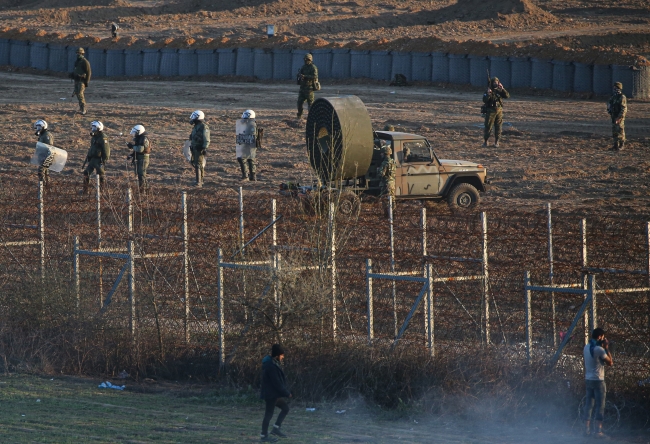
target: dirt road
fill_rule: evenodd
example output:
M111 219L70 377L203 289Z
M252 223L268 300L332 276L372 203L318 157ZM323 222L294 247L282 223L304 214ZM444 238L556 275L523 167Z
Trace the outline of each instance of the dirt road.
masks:
M154 143L149 176L154 186L189 187L193 173L189 165L181 156L181 145L192 129L187 119L194 109L203 109L212 130L206 177L208 187L247 187L276 189L281 181L306 180L311 177L304 144L303 125L295 120L296 85L288 83L230 83L203 81L94 80L87 91L89 114L84 117L74 113L77 107L70 81L58 78L2 71L0 78L2 94L0 98L0 153L4 178L19 174L35 176L35 167L28 164L35 141L31 124L40 117L50 122L57 145L70 151L68 167L62 174L77 176L88 145L90 121L98 119L105 124L113 146L113 158L108 166L109 176L133 178L124 161L130 127L140 123L146 127ZM375 129L389 123L404 131L421 133L431 141L439 157L472 160L486 165L495 186L484 198L484 208L529 206L541 208L548 201L556 208L569 211L649 213L650 189L647 178L650 171L650 102L630 101L626 129L629 141L624 151L618 153L607 151L611 144L610 124L603 99L591 100L523 95L515 90L505 105L505 126L501 148L482 148L482 119L479 112L482 91L469 88L451 88L427 86L397 88L367 84L324 84L319 97L341 94L356 94L366 103ZM266 135L265 147L258 153L260 183L240 182L234 151L234 125L242 110L253 108Z

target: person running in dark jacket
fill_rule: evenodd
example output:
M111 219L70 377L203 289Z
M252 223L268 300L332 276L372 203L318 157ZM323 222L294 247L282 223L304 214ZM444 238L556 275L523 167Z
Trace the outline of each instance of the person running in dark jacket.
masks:
M277 418L272 430L270 433L281 437L287 437L280 429L282 423L289 411L289 407L287 403L283 398L291 398L292 396L287 387L287 383L285 375L282 369L282 362L284 358L284 349L278 344L272 345L271 355L265 357L262 361L261 394L260 397L265 400L266 406L262 427L261 442L276 442L277 438L269 435L268 430L269 424L274 412L274 407L279 407L281 411Z

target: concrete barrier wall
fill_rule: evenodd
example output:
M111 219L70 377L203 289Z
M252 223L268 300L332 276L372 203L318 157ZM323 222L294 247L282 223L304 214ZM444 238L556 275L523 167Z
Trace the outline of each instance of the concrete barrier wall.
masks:
M332 54L331 49L318 49L311 51L313 58L313 63L317 66L318 70L319 80L328 79L332 78Z
M235 75L240 76L254 76L254 56L253 49L249 48L238 48L237 50Z
M468 55L448 54L449 62L449 82L453 83L466 84L470 83L470 60L466 57Z
M332 49L332 63L331 74L332 78L339 79L351 78L351 59L350 50L346 49Z
M351 64L351 78L370 78L370 51L364 50L350 50Z
M577 92L593 92L593 66L588 64L578 63L574 63L574 69L573 90Z
M392 66L390 53L387 51L370 51L370 78L377 80L382 80L386 81L391 79L391 72Z
M105 50L92 48L86 50L86 56L91 63L94 77L111 76L193 76L197 75L252 76L262 79L293 80L307 53L311 53L319 70L319 79L371 78L381 81L390 81L397 74L404 74L409 81L446 82L484 87L486 83L486 68L490 67L490 74L499 78L505 87L551 89L568 92L572 91L607 95L611 93L613 81L622 81L625 94L632 98L650 98L650 68L618 65L593 65L576 62L544 60L524 57L490 57L460 54L350 50L344 48L307 50L279 48L273 49L253 49L249 48L204 50L181 49ZM76 59L77 46L63 46L17 40L0 39L0 64L71 73Z
M125 62L125 76L143 76L143 65L144 55L142 51L138 50L124 50Z
M294 73L292 71L292 54L290 49L275 49L273 56L273 78L279 80L285 80L290 79L294 77Z
M553 82L553 66L552 61L533 58L531 60L532 71L531 80L531 87L542 89L551 89Z
M11 45L10 40L6 39L0 39L0 65L9 65L10 63L10 55Z
M178 50L174 49L162 49L161 52L160 64L159 73L160 76L179 76L179 57Z
M233 49L217 49L218 58L217 69L218 75L235 75L237 63L237 52Z
M470 83L472 86L481 87L487 87L488 84L487 79L487 72L490 66L490 62L487 56L479 56L469 55Z
M268 80L273 78L273 59L274 55L272 51L267 49L254 49L254 76L260 79Z
M448 55L446 53L436 52L432 52L432 75L431 80L435 82L442 82L446 83L450 81L450 67Z
M218 67L219 58L219 54L216 50L208 49L202 49L195 52L197 60L197 75L218 75L219 72Z
M178 52L178 75L183 76L194 76L198 75L198 56L195 50L189 49L180 49Z
M526 57L510 57L511 69L511 87L524 87L526 88L531 87L532 73L532 67L530 59Z
M142 74L146 76L155 76L159 75L160 71L160 66L161 54L159 50L153 49L145 49L141 52L143 53L142 70Z
M110 49L106 51L106 77L112 77L125 76L125 57L124 50ZM90 68L94 68L92 64Z
M103 49L98 49L90 48L87 52L86 56L88 60L91 65L92 77L105 77L107 74L106 51Z
M573 63L564 61L553 61L553 79L552 88L559 91L569 92L573 90L574 76L574 67Z
M38 42L32 42L30 52L30 67L37 69L45 70L49 69L49 49L47 44Z
M610 65L593 65L593 93L604 95L611 94L613 88L612 71Z
M411 53L411 80L416 81L432 81L432 58L430 53Z
M12 40L11 43L10 53L9 64L16 67L30 67L30 52L31 48L28 41L18 41Z
M49 45L49 60L48 65L50 70L58 72L67 72L67 50L65 46L59 45ZM0 57L1 59L1 52Z
M413 80L412 69L412 57L411 53L405 52L391 52L392 60L392 67L390 77L392 79L394 79L396 74L403 74L409 82Z

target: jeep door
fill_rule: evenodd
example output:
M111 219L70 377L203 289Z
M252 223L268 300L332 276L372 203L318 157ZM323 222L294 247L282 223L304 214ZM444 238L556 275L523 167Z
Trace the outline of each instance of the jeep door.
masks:
M420 139L416 140L403 140L401 144L401 152L399 153L400 165L397 169L396 174L399 178L397 182L402 186L401 195L412 196L421 196L438 195L440 190L440 176L439 165L436 158L432 155L430 147L426 139Z

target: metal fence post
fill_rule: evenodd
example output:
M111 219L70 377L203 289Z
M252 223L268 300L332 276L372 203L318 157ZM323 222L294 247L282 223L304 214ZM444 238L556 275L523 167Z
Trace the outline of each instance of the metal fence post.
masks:
M647 252L646 265L647 279L648 287L650 287L650 222L646 222L646 236ZM650 331L650 296L648 299L648 328Z
M487 217L486 212L482 212L481 215L482 237L482 263L483 285L483 315L484 319L483 336L486 344L491 344L490 335L490 321L489 298L489 283L488 260L488 245L487 222Z
M331 287L332 309L332 329L333 338L335 341L337 334L337 297L336 290L337 292L336 283L336 243L335 220L335 207L334 202L330 202L329 211L330 233L330 248L331 270Z
M423 270L423 276L426 277L428 276L428 265L426 261L427 251L427 242L426 209L424 206L421 210L421 219L422 237L421 246L422 250ZM424 304L424 318L425 336L429 339L429 331L430 327L429 322L429 302L427 299L427 303ZM430 293L428 293L427 298L429 298Z
M79 236L74 236L73 259L74 286L75 290L77 310L80 308L80 271L79 266L80 266L78 250L79 250Z
M389 204L389 216L390 238L390 259L391 273L395 275L395 261L394 238L394 220L393 207L394 201L392 196L389 196L388 200ZM394 337L397 337L398 331L397 299L396 292L396 281L393 279L392 284L393 315L394 325Z
M433 286L434 282L432 264L428 263L426 266L426 276L428 280L428 287L426 305L425 303L426 308L427 318L426 322L427 326L427 344L431 357L435 356L435 339L434 322L435 318L434 313L434 290Z
M595 275L588 275L588 289L591 295L591 303L589 313L589 330L590 334L598 325L597 320L597 297L596 295L597 291L595 281Z
M279 296L278 283L277 279L279 272L279 254L277 250L277 228L275 222L272 227L272 239L273 253L272 262L273 272L274 302L276 307L275 312L274 319L276 324L280 323L279 322L279 315L278 311L279 303ZM276 221L277 208L276 199L272 199L272 209L271 222Z
M97 247L100 251L102 247L102 231L101 208L101 190L99 176L97 176L96 183L96 206L97 228ZM99 285L98 283L99 291L99 305L101 309L103 302L103 268L102 259L100 256L98 259Z
M587 268L587 226L586 219L582 218L580 226L581 231L582 249L582 264L583 270ZM584 341L585 345L588 343L590 335L589 328L589 314L585 309L584 318ZM586 271L583 271L583 290L588 288L588 280L587 276ZM585 292L584 298L587 299L587 295Z
M529 290L530 282L530 272L525 270L524 280L525 302L525 334L526 346L527 360L528 364L532 364L532 337L531 314L531 291Z
M374 338L373 296L372 281L370 275L372 272L372 260L367 258L366 263L366 276L367 298L367 307L368 311L367 315L368 321L368 341L371 345Z
M40 272L41 280L44 281L45 275L45 239L44 216L44 205L43 182L39 181L38 199L39 201L39 217L40 257Z
M184 278L184 291L185 313L184 326L186 343L190 343L190 329L189 322L190 312L189 289L189 259L188 255L189 243L188 220L187 201L187 193L182 191L181 199L181 203L183 215L183 225L182 229L183 239L183 256Z
M132 195L131 188L128 188L127 191L128 216L128 230L129 236L131 239L133 232L133 214Z
M219 359L220 367L224 365L225 361L225 349L224 326L224 288L223 269L221 265L223 259L221 247L218 249L217 266L217 276L218 298L217 302L218 308L218 321L219 343Z
M553 246L552 221L551 204L547 202L547 217L548 239L548 249L549 271L549 280L550 286L553 286L554 280L554 269ZM551 295L552 325L553 344L554 348L557 348L557 333L556 308L555 293L551 291Z
M135 344L136 338L136 309L135 286L135 268L134 264L135 260L134 241L130 239L128 242L129 268L129 299L131 308L130 313L130 327L132 338L133 343Z

